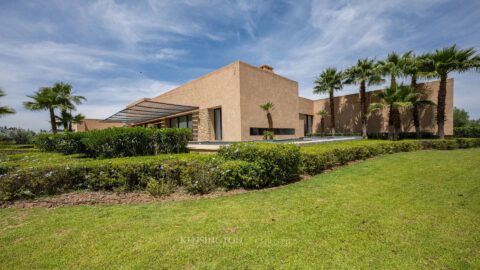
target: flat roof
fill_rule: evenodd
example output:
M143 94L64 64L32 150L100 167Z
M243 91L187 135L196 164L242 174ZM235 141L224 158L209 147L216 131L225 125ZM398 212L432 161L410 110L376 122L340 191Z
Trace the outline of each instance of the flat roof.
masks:
M153 120L164 117L194 110L198 109L198 107L183 105L166 103L153 101L149 99L143 99L130 105L126 108L121 110L113 115L102 121L107 122L137 123L146 122Z

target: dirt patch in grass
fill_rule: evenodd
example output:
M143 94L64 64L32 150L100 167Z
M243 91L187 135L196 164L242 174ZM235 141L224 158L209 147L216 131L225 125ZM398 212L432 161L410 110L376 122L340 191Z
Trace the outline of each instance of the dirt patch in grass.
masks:
M163 202L189 200L193 200L209 198L213 198L221 196L227 196L249 192L248 190L242 189L238 189L227 191L215 191L211 193L202 195L193 195L186 192L183 188L179 188L176 192L164 197L155 197L146 192L128 192L94 191L79 191L28 200L20 200L5 202L0 202L0 208L53 208L65 206L86 205L107 204L141 204L157 202ZM301 175L298 181L306 180L311 178L311 176L305 175ZM267 190L280 188L283 186L278 186L276 187L262 189Z
M157 202L192 200L208 198L245 193L247 191L243 189L235 189L237 190L225 191L217 191L203 195L192 195L183 190L179 190L166 197L155 197L145 192L109 192L105 191L91 192L74 192L53 196L46 197L30 200L20 200L9 202L0 202L0 208L52 208L66 206L85 205L108 204L141 204Z

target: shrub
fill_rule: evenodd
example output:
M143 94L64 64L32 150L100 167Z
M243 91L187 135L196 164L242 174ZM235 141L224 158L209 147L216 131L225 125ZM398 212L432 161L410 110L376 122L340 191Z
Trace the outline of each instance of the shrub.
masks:
M266 140L273 140L274 138L274 133L271 131L264 131L263 134L263 139Z
M156 197L162 197L167 196L174 192L176 185L168 181L159 181L155 179L152 178L151 177L149 181L148 181L146 189L149 194Z
M133 156L150 155L164 153L183 153L188 152L187 146L188 142L191 137L191 129L156 129L136 127L134 128L128 127L126 128L112 128L89 132L86 138L82 140L86 147L86 154L93 157L120 157Z
M46 133L41 133L36 135L33 139L33 143L36 147L42 151L51 152L56 151L56 147L55 136L54 134Z
M188 152L187 145L188 141L192 139L192 133L190 129L186 128L170 128L166 129L156 129L152 136L154 144L154 154L167 153L183 153Z
M187 167L188 161L179 158L173 157L169 159L145 162L140 160L135 162L127 160L114 163L108 160L85 164L79 163L71 164L47 165L40 167L22 167L10 169L4 174L0 176L0 200L10 200L20 198L47 195L53 195L75 190L145 190L149 180L153 178L159 181L166 182L176 185L180 184L181 170ZM202 161L207 158L198 156L192 156L191 159Z
M185 187L189 193L196 194L204 194L208 193L212 191L217 187L217 183L215 175L215 168L211 166L212 165L207 162L193 161L188 163L186 167L182 171L181 175L182 183Z
M241 187L246 188L259 188L261 181L261 169L257 163L244 161L240 160L228 160L223 162L218 165L217 174L216 179L217 177L219 185L224 187L228 189L232 189Z
M258 188L263 187L276 186L297 180L299 176L300 160L300 149L297 145L289 144L253 143L236 143L229 146L225 146L221 147L218 153L220 157L230 160L241 160L254 163L258 166L260 173L255 186Z
M82 141L86 136L86 134L82 132L74 133L70 132L66 132L66 133L54 135L55 151L65 154L76 154L85 153L86 147Z
M455 127L454 130L454 135L455 137L468 138L480 138L480 126L470 126L466 127Z
M90 131L86 137L82 141L85 145L87 150L86 154L93 157L102 157L106 158L113 157L139 156L153 154L153 150L154 146L151 138L154 131L153 129L138 127L131 127L129 128L109 128L107 129Z
M371 139L377 139L388 140L389 138L388 133L384 132L382 133L368 133L368 138ZM417 137L416 132L403 132L399 133L399 139L416 139ZM434 133L430 132L420 132L420 138L426 139L430 139L437 138L437 137Z
M25 144L30 144L35 134L36 133L32 131L19 128L9 128L3 127L1 128L0 129L0 142L4 143Z
M53 151L66 154L81 153L91 157L101 157L105 158L150 155L166 153L183 153L188 152L187 146L188 142L191 138L191 129L155 129L139 127L125 127L123 128L112 128L87 132L50 134L46 133L37 135L34 140L35 146L43 151Z

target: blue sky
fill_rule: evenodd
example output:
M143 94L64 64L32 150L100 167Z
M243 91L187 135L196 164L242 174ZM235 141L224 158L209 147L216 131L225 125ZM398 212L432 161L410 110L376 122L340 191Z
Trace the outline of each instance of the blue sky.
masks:
M12 1L2 0L0 6L0 87L8 93L0 102L15 107L17 115L0 118L0 125L25 127L33 129L48 128L48 112L25 112L20 103L27 100L26 95L32 93L42 86L48 86L57 81L71 82L76 93L87 97L88 101L77 110L91 118L105 118L136 99L155 96L174 87L236 60L241 60L255 65L268 64L274 67L277 73L299 82L301 96L312 98L321 98L312 94L312 82L325 67L333 66L342 69L354 64L359 57L383 58L391 51L404 52L410 50L420 53L457 43L461 47L474 47L480 51L480 1L450 1L442 0L420 1L407 0L337 1L306 1L282 0L268 1L196 1L192 0L160 1L73 1ZM480 73L471 72L466 74L455 74L455 105L466 109L475 117L480 117ZM348 86L340 94L354 93L358 88Z

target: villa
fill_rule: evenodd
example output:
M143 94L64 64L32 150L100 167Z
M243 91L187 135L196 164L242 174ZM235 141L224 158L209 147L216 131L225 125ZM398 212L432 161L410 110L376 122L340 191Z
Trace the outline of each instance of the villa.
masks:
M194 141L246 141L262 139L263 132L269 128L266 113L258 106L267 102L272 102L275 108L271 111L276 139L287 139L300 138L312 133L319 133L321 117L317 113L322 110L328 110L329 104L328 99L311 100L299 96L298 83L275 73L273 68L267 65L256 67L241 61L237 61L158 96L153 98L143 98L130 104L124 109L104 120L87 119L73 128L77 131L83 131L118 126L176 127L192 128ZM361 133L359 94L351 94L335 97L337 125L336 131L342 133ZM387 110L369 115L368 126L368 133L378 133L387 132L388 120ZM447 84L445 135L453 135L453 79L449 79ZM423 132L436 132L435 108L431 106L421 109L421 126ZM439 80L422 84L425 97L436 102L439 85ZM408 110L402 110L402 132L414 132L412 116ZM375 101L374 90L367 93L367 102ZM329 119L325 120L325 128L329 128Z

